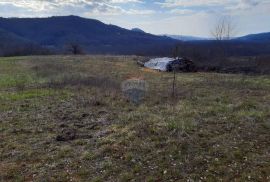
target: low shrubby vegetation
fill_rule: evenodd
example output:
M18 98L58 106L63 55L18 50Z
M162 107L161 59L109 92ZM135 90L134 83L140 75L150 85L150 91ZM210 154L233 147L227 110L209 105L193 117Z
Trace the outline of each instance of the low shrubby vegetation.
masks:
M202 72L192 73L176 73L176 93L172 97L172 88L173 74L152 71L137 66L135 62L144 58L132 56L38 56L30 57L0 58L0 154L0 179L4 181L178 181L270 181L269 135L270 125L270 77L266 75L258 75L207 73ZM134 104L122 93L121 86L122 82L131 78L139 78L145 80L149 85L144 101L138 105Z

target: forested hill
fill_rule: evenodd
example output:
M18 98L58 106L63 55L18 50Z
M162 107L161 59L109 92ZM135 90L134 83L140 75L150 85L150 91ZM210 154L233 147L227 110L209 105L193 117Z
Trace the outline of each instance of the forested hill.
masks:
M64 51L69 44L77 44L87 53L95 53L130 54L150 54L155 52L164 53L179 41L165 36L158 36L142 32L129 30L113 25L109 25L93 19L87 19L75 16L63 16L61 17L39 18L0 18L0 29L7 32L6 36L18 37L17 41L21 43L21 39L38 44L38 45L59 51ZM2 38L2 43L9 44L8 38ZM12 42L17 42L14 38Z

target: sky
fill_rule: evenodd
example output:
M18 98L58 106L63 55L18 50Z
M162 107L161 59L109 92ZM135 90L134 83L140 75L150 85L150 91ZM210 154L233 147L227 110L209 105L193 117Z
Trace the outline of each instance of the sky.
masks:
M97 19L105 23L117 25L128 29L135 28L139 28L149 33L156 34L163 34L186 35L205 37L211 37L211 32L220 18L229 17L234 26L234 36L240 36L253 33L270 32L270 0L155 0L67 0L0 0L0 17L45 17L56 16L75 15L87 18Z

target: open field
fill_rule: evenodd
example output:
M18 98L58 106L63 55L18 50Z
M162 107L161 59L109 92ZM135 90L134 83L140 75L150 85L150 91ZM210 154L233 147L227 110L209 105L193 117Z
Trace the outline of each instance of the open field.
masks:
M0 181L159 181L270 181L270 76L254 76L211 73L177 73L176 98L171 97L173 74L156 72L140 68L135 64L139 57L81 56L46 56L42 57L22 57L0 58ZM145 100L139 105L134 105L125 98L121 90L121 83L127 79L134 77L144 79L149 85Z

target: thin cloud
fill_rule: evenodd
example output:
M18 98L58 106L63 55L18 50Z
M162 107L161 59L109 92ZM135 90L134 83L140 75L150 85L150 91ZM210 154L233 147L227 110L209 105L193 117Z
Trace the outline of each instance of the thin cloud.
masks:
M268 0L165 0L162 2L155 2L163 8L167 8L184 7L210 7L221 6L225 8L226 8L234 6L251 7L268 1L269 2Z
M227 2L232 2L232 0L200 0L166 0L162 2L156 2L157 5L158 3L161 7L166 8L183 7L187 7L204 6L211 6L222 5Z
M169 11L171 12L169 13L180 15L188 15L198 13L198 11L196 11L188 9L173 9Z
M149 10L143 10L125 9L119 5L123 4L134 3L144 3L139 0L27 0L29 1L21 0L0 0L0 9L5 5L13 6L17 8L26 13L47 14L54 14L57 10L58 14L60 14L69 11L73 11L77 10L81 14L95 14L99 15L132 14L136 14L134 13L143 14L149 14L152 12Z

